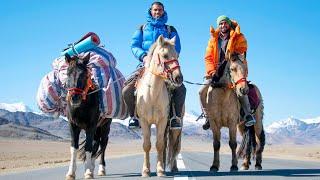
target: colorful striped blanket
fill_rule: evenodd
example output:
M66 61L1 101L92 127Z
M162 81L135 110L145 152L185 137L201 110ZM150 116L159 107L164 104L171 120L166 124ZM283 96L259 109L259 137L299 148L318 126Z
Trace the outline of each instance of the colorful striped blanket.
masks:
M79 55L81 57L83 57L90 53L90 59L87 66L91 69L93 82L102 90L98 91L100 100L99 105L101 116L109 118L125 119L127 116L127 110L124 101L123 101L121 92L124 85L125 78L116 67L116 60L112 54L103 48L97 47ZM60 57L55 59L52 65L54 70L44 76L40 83L37 94L37 103L41 111L48 114L66 116L66 103L65 99L67 92L64 86L66 82L68 65L65 61L64 57Z

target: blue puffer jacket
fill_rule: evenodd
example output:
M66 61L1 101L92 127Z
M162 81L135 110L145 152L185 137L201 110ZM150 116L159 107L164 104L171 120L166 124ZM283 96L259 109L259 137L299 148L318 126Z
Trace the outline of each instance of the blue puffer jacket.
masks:
M140 26L135 32L132 38L131 44L131 48L132 52L137 59L142 62L142 58L146 55L147 55L147 52L151 46L157 39L161 34L166 38L174 38L172 37L176 36L176 42L175 47L178 54L179 54L181 49L180 40L177 31L173 28L171 28L170 35L170 37L169 36L168 30L165 24L166 23L168 19L166 11L165 10L163 16L157 19L153 18L151 14L150 10L148 10L147 15L147 22L143 28L143 33Z

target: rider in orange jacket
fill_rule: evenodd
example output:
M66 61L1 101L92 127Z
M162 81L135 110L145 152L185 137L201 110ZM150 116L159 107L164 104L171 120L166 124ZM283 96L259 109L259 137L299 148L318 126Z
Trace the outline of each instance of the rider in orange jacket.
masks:
M218 82L220 78L217 73L218 68L225 60L229 59L231 55L237 54L240 57L244 57L247 50L247 42L244 36L240 31L240 25L235 21L230 20L226 15L222 15L217 18L217 24L218 28L215 30L210 26L210 34L211 36L208 42L207 49L206 47L205 62L206 71L205 78L205 83L203 83L207 85L202 86L199 92L200 97L200 101L202 108L203 113L206 115L207 108L205 106L205 100L206 94L208 90L209 85L213 82ZM254 124L255 120L251 113L249 101L247 95L238 98L244 111L245 115L246 126L250 126ZM209 129L210 125L208 120L208 118L203 126L204 131L205 130ZM247 64L246 58L242 58L244 63ZM248 72L245 73L248 74Z

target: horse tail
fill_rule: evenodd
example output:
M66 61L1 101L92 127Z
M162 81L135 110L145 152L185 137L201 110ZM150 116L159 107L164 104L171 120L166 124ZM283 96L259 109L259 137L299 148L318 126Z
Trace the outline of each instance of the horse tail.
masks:
M259 139L260 143L259 141L259 146L257 150L257 153L262 153L264 149L265 143L265 133L263 129L262 130L260 134Z
M101 143L100 140L100 138L96 140L93 143L92 153L92 157L97 157L101 154L101 150L99 151L98 151L100 143ZM84 140L80 143L79 147L80 145L79 154L79 159L84 162L86 160L86 156L85 145L86 140Z
M245 130L242 141L238 150L237 155L238 158L244 158L246 156L250 157L252 152L253 156L254 156L256 150L256 146L255 131L254 126L249 126L251 127L245 127Z

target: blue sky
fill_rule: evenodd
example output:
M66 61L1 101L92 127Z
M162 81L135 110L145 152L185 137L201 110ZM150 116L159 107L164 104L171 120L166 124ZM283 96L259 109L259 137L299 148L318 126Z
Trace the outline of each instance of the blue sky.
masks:
M319 83L320 73L320 50L319 46L320 38L319 34L320 4L317 0L300 1L296 0L284 1L275 0L261 1L220 1L206 0L196 1L174 0L162 1L168 14L168 24L174 25L180 35L182 48L180 56L180 61L185 80L196 82L201 82L204 74L204 54L209 36L209 25L216 27L216 19L219 15L224 14L238 21L248 41L249 79L259 86L264 98L265 110L265 123L269 124L274 121L292 116L299 118L312 118L320 115L320 87ZM91 1L70 0L66 1L58 0L52 1L30 0L11 0L0 2L1 41L0 46L0 74L1 78L0 101L6 103L23 102L32 108L37 109L35 98L36 92L41 78L52 69L51 64L54 58L58 57L61 51L68 43L76 41L83 35L90 31L96 32L107 49L112 52L118 61L118 68L125 76L133 71L138 62L132 55L129 45L133 32L146 21L146 12L153 1L146 0L134 1L130 0L106 1L101 0ZM185 84L187 89L186 110L200 112L198 93L199 86Z

